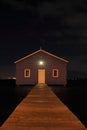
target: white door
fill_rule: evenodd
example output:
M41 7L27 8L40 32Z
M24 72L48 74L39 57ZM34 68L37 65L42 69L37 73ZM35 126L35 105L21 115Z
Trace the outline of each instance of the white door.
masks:
M38 69L38 83L45 83L45 69Z

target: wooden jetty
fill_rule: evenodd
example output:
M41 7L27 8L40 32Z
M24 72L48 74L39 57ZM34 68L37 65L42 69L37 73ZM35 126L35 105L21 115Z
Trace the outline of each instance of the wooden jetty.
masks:
M46 84L37 84L31 91L23 100L16 108L13 112L1 127L0 129L3 130L84 130L86 129L82 123L80 121L60 100L52 91Z

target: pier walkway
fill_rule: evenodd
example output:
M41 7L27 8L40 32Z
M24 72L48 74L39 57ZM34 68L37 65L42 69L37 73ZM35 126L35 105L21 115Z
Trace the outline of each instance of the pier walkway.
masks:
M76 116L68 109L66 105L63 104L60 100L52 91L46 84L37 84L31 91L23 100L16 108L13 112L0 128L0 130L85 130L86 128L84 126Z

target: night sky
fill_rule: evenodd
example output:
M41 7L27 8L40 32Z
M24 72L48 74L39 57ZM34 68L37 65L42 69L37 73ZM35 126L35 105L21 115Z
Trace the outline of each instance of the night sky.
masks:
M68 76L69 78L73 77L78 78L87 78L87 0L34 0L4 0L0 0L0 78L6 78L11 77L11 78L15 76L15 66L14 61L27 55L41 48L45 50L58 56L64 58L69 61L68 66Z

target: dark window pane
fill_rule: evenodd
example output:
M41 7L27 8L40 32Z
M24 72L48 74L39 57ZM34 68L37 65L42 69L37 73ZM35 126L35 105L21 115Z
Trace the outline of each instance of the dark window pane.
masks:
M29 76L29 72L30 71L26 70L26 76Z
M57 70L54 70L54 76L57 76Z

